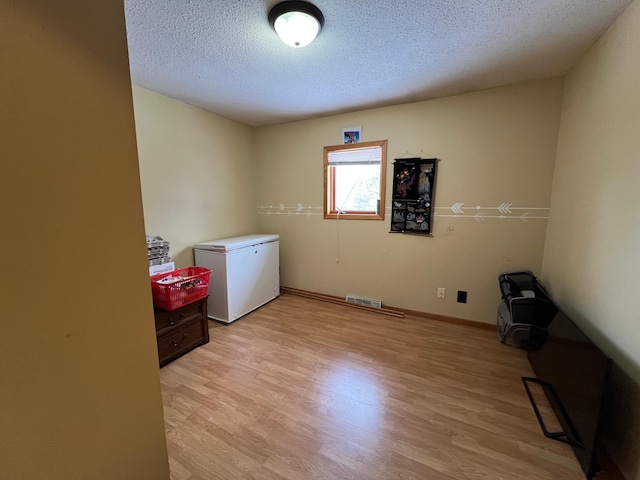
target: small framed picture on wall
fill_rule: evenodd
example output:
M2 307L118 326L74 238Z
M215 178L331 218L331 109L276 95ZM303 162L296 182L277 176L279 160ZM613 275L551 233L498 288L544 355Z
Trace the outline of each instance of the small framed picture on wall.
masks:
M348 127L342 129L343 135L343 144L354 144L360 142L361 134L361 128L359 125L354 127Z

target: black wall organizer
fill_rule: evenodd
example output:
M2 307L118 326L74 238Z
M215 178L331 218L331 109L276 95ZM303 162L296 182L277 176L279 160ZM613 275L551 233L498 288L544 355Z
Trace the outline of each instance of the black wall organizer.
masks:
M408 233L431 234L433 217L433 206L437 163L437 159L406 158L394 160L391 226L390 233Z

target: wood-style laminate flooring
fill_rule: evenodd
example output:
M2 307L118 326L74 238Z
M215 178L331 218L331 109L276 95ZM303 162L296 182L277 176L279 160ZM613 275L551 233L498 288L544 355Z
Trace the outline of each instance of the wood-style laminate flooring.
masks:
M585 478L569 446L543 437L522 384L520 376L533 374L524 351L500 344L493 331L414 317L395 318L286 294L236 322L226 326L209 321L211 341L161 369L162 392L172 480L254 479L431 479L435 480L490 479L527 480L545 479L579 480Z

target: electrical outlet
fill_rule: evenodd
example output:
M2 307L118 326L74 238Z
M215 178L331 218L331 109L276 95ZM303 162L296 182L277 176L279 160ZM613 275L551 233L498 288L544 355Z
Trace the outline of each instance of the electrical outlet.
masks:
M446 298L445 297L445 292L446 292L445 288L439 287L437 290L437 298L442 299Z

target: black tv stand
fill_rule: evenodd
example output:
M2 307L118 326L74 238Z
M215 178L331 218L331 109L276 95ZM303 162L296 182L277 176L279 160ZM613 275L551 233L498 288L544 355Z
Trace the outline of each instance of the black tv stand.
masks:
M545 437L570 445L587 479L591 479L600 469L598 458L598 438L603 394L606 386L611 361L571 320L563 311L559 309L548 327L548 334L544 343L537 350L528 350L527 356L535 374L521 378L541 429ZM546 426L531 390L532 385L538 385L544 393L560 425L560 431L550 432Z
M552 385L540 379L531 377L521 377L521 378L540 427L545 437L565 443L578 448L585 448L583 443L580 439L579 435L574 426L569 415ZM560 420L561 424L566 425L569 431L549 432L540 413L535 400L529 387L529 383L539 384L546 393L547 397L552 399L557 404L559 412L563 418Z

